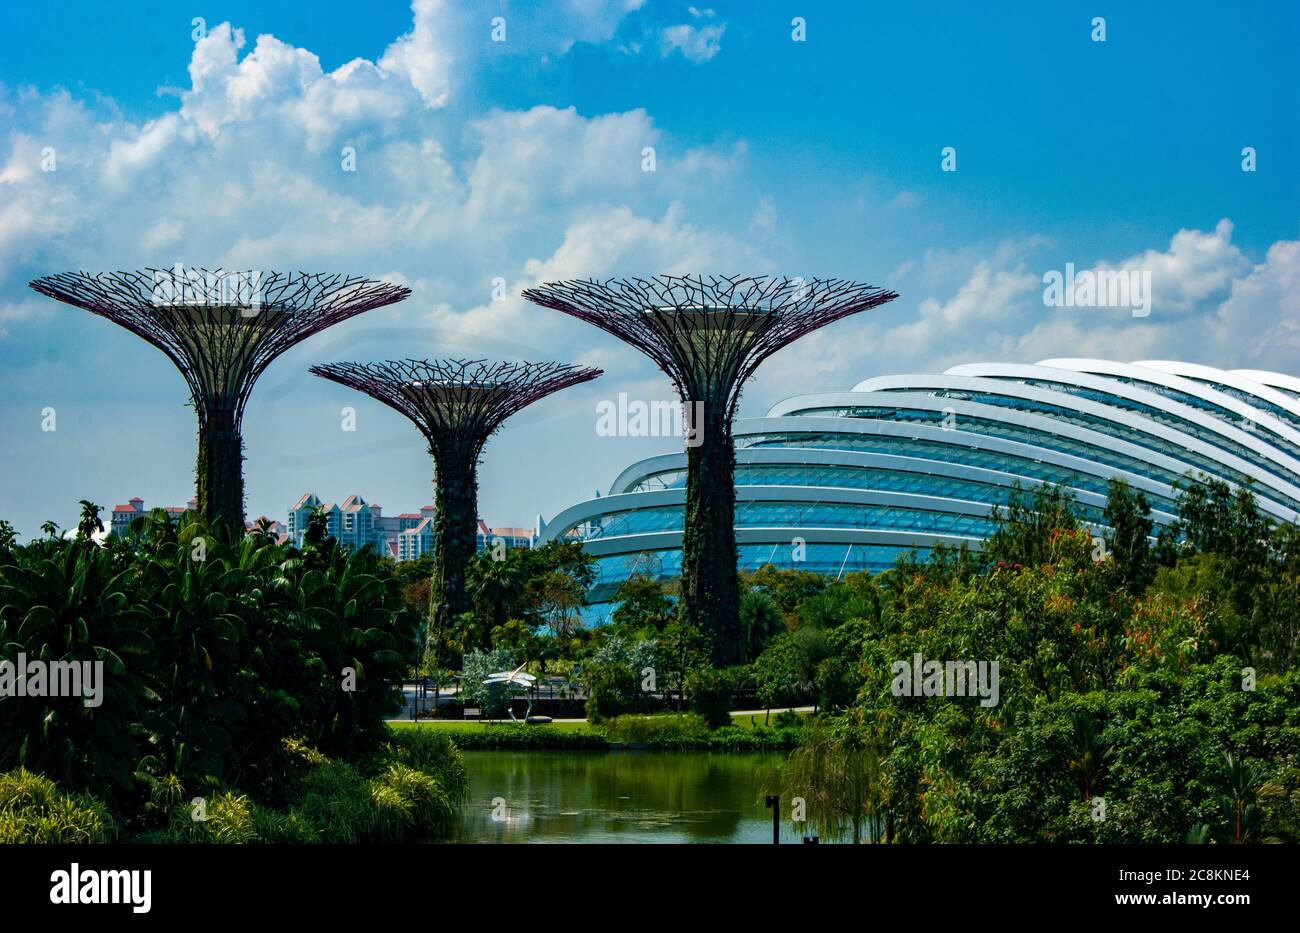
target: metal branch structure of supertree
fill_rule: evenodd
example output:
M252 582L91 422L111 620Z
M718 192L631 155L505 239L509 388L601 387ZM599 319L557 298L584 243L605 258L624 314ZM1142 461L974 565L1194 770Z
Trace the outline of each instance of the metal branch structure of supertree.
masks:
M660 276L645 278L559 281L524 290L526 299L591 323L641 351L671 378L683 404L687 429L687 479L681 581L683 621L711 636L714 665L723 666L741 662L735 511L733 420L743 386L766 358L801 336L851 314L880 306L898 295L884 288L838 279L808 279L773 276Z
M179 369L188 385L198 420L196 495L199 512L212 522L222 524L237 537L244 532L244 504L242 416L255 381L277 356L315 333L366 311L405 299L411 292L403 286L340 274L287 273L175 267L92 274L81 272L43 276L29 283L35 291L109 319L162 350Z
M435 465L434 565L430 602L429 647L434 666L441 666L445 636L455 618L472 608L466 588L466 570L477 549L477 467L485 443L509 417L552 393L597 378L602 370L557 363L494 363L481 360L444 359L430 361L410 360L369 363L330 363L311 367L312 373L362 392L400 412L414 423L426 440Z

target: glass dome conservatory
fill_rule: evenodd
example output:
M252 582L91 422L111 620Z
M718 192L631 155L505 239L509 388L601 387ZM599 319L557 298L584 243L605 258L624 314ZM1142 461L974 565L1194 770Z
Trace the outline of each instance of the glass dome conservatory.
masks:
M1249 483L1265 515L1294 522L1300 509L1300 378L1255 370L1224 371L1194 364L1150 360L1132 364L1086 359L1053 359L1034 364L977 363L955 367L940 375L883 376L865 380L846 392L794 396L772 407L764 417L736 421L736 526L740 569L753 570L765 564L832 575L888 569L903 552L943 544L979 549L992 530L990 511L1007 500L1014 484L1029 488L1045 480L1069 489L1084 520L1101 526L1108 481L1119 476L1147 496L1157 528L1175 520L1176 484L1207 475L1236 486ZM638 461L618 475L607 495L580 503L558 514L543 532L542 541L578 535L597 560L594 622L617 585L635 571L673 578L680 569L686 457L684 451Z

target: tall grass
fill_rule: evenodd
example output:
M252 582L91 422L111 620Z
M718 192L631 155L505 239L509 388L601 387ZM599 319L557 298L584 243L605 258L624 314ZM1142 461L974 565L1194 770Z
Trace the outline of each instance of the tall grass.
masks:
M61 792L54 782L42 776L21 768L0 775L0 844L27 843L50 844L101 843L112 841L118 833L117 825L103 804L85 795L72 795Z

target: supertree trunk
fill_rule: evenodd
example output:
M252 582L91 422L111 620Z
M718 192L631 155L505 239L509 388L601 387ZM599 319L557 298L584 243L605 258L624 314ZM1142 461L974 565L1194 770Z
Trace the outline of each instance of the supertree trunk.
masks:
M433 573L430 591L429 653L435 666L440 667L451 660L447 640L461 614L473 609L466 587L466 571L477 550L477 479L474 453L463 455L458 452L435 456L436 470Z
M399 411L418 427L435 462L434 570L430 590L429 624L425 654L426 664L439 669L451 658L447 641L459 616L474 609L466 588L466 571L477 550L477 467L483 446L507 418L554 392L598 377L600 370L553 363L491 363L481 360L448 359L391 361L380 363L335 363L312 366L312 373L363 392Z
M710 637L712 662L718 668L740 663L739 590L735 528L734 445L728 418L718 414L726 410L724 405L704 405L704 424L699 426L701 444L687 449L688 471L684 523L682 575L682 620Z
M740 660L737 564L734 524L734 451L730 428L743 385L767 357L799 337L843 317L893 300L898 295L885 289L838 279L811 279L770 276L663 276L641 278L549 282L523 291L525 299L591 323L644 353L671 379L682 403L704 401L704 435L693 448L688 437L688 476L682 547L682 619L711 636L714 665L732 664Z
M242 435L238 420L230 412L218 412L200 421L196 467L196 495L198 511L210 521L219 522L226 533L236 540L242 536L245 527Z

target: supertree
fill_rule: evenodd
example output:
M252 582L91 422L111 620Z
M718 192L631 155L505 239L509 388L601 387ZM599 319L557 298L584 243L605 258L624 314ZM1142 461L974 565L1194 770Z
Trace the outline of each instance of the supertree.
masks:
M661 275L649 278L559 281L524 290L524 298L593 324L641 351L670 377L683 404L687 434L687 481L682 545L681 606L682 620L710 636L714 663L721 667L740 662L739 590L735 528L734 451L732 424L743 385L768 356L805 334L848 315L882 305L898 296L887 289L836 279L805 279L770 276L741 277Z
M29 283L35 291L109 319L162 350L179 369L188 386L198 421L198 448L196 466L196 496L199 513L237 537L244 532L244 505L242 416L255 381L277 356L319 331L361 313L408 298L411 291L403 286L345 275L204 269L178 267L93 274L81 272L43 276Z
M485 443L509 417L551 393L601 376L601 370L556 363L492 363L482 360L443 359L431 361L409 360L374 363L335 363L313 366L310 372L362 392L392 407L414 423L426 440L435 465L434 565L430 599L429 654L435 667L441 665L445 636L454 620L472 607L466 589L466 569L477 550L477 467Z

